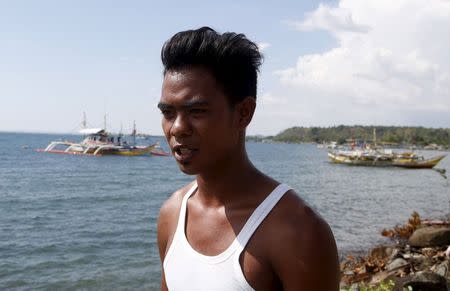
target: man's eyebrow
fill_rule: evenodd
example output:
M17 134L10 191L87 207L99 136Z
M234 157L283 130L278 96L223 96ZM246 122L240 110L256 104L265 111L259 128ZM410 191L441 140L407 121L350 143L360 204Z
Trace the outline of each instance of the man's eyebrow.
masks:
M207 101L199 100L191 100L186 102L180 107L187 108L198 107L210 105L209 104Z
M171 108L172 108L174 107L170 105L165 103L159 102L157 106L160 110L165 110Z
M184 109L188 109L194 107L208 106L210 104L206 101L200 100L190 100L185 102L179 107L182 107ZM159 102L157 106L160 110L165 110L174 108L175 106L167 104L168 103Z

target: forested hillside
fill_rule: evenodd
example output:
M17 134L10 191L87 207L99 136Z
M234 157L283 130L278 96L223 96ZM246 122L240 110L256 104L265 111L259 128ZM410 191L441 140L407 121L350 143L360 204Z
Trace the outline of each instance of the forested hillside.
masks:
M373 141L373 130L376 129L376 138L378 142L383 142L405 144L409 144L421 146L434 143L440 145L449 146L450 142L450 128L435 128L413 127L376 126L345 126L342 125L333 127L293 127L285 130L271 138L275 141L284 142L315 142L320 143L325 142L336 141L339 143L343 143L347 140L352 138L360 140L369 141Z

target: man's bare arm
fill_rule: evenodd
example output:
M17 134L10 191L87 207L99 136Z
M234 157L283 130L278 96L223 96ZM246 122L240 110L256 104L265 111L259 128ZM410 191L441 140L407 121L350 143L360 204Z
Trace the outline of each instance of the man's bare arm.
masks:
M189 184L173 193L164 203L161 207L159 215L157 228L158 244L159 251L161 263L161 290L168 290L165 279L163 264L167 251L170 246L172 242L175 231L177 226L179 214L181 206L182 199L188 190L193 186L193 182Z
M274 270L281 282L284 290L321 291L330 291L339 290L340 272L336 244L330 228L326 222L308 206L300 202L301 207L296 208L300 210L291 211L285 224L279 232L278 241L279 246L277 250L271 252L271 259ZM289 207L295 206L295 198L292 199Z
M162 207L160 211L158 220L157 233L158 245L161 263L161 291L169 290L166 285L163 264L166 252L168 237L168 230L170 223L169 224L170 212L170 205L168 205L169 201L166 201Z

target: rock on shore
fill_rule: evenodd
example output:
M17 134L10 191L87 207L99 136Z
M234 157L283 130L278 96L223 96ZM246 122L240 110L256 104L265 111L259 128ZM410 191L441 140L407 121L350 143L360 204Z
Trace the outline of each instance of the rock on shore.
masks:
M450 244L450 227L425 227L416 230L409 239L409 245L416 247L426 247L448 245Z
M439 221L439 226L423 224L419 221L415 218L417 223L403 228L399 227L394 228L394 233L403 235L402 238L390 232L392 238L396 239L396 244L379 246L369 251L367 257L354 257L350 256L341 263L341 290L386 290L403 291L410 287L414 291L432 291L436 290L443 291L450 291L450 257L446 253L448 247L450 250L450 221ZM382 283L390 289L369 289ZM404 228L410 230L409 236L405 237Z

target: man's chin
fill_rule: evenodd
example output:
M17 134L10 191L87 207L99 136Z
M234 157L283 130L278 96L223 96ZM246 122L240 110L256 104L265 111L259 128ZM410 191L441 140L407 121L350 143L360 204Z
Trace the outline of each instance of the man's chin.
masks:
M179 168L184 174L189 175L197 175L198 173L198 169L197 169L191 165L187 164L178 164Z

